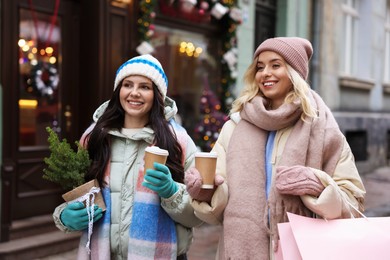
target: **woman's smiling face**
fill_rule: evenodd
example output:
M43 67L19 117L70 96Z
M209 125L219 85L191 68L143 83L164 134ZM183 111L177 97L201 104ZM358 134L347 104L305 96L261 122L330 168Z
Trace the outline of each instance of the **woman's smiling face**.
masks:
M281 56L275 52L271 51L264 51L258 56L257 65L257 71L255 77L255 79L260 89L264 96L270 100L273 109L277 108L283 104L286 96L291 91L293 86L291 81L288 75L288 72L285 60Z
M136 75L132 75L125 78L122 83L119 96L121 105L125 112L125 128L129 128L144 127L148 123L149 119L149 115L153 105L153 100L154 96L153 85L152 81L148 78L143 76Z

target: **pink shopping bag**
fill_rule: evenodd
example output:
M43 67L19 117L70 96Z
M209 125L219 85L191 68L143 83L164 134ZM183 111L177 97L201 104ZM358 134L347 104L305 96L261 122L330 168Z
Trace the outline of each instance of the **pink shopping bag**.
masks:
M278 250L275 254L274 259L277 260L298 260L302 259L302 256L301 256L295 239L289 222L285 223L279 223L278 226L279 233L280 239L279 243Z
M278 224L280 239L280 249L282 254L276 259L291 260L326 260L330 259L335 260L360 260L383 259L390 259L390 217L381 217L359 218L328 220L310 218L288 213L289 223L282 223Z

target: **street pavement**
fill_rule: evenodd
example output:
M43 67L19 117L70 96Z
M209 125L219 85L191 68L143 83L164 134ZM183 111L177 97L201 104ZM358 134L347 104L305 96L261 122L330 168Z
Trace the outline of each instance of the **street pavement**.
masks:
M362 176L362 180L366 189L365 206L364 215L368 217L375 217L390 216L390 167L383 167L375 170L374 172L365 174ZM221 228L218 226L203 225L195 229L194 234L194 241L188 253L188 260L214 260ZM39 260L71 260L76 259L77 249L64 253L43 258L39 258Z
M362 179L366 189L365 206L365 210L364 214L368 217L379 217L390 216L390 167L384 167L376 169L373 173L363 175Z

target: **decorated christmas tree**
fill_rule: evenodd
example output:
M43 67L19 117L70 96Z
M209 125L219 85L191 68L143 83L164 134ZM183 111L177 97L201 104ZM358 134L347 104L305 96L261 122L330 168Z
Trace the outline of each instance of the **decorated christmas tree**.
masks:
M228 116L221 111L221 105L219 100L215 94L210 88L208 82L206 75L204 78L204 89L200 101L200 108L201 118L200 122L196 126L194 135L195 141L202 151L210 151L214 145L218 137L220 132L223 125L227 120Z

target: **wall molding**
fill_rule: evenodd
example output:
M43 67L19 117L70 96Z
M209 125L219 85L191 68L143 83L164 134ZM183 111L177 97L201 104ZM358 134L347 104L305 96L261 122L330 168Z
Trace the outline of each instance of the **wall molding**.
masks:
M375 82L370 80L357 79L357 78L345 76L341 76L339 79L339 83L340 87L352 88L357 89L366 90L370 90L374 88L375 84Z

